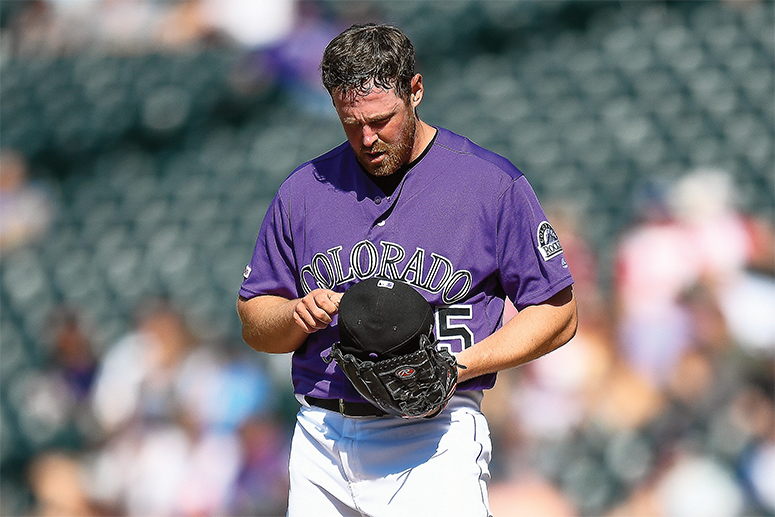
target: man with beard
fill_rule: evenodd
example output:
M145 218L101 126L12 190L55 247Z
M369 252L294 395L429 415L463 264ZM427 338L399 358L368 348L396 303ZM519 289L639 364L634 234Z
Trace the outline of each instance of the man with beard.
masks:
M493 387L497 371L527 363L565 344L576 332L576 307L571 276L557 237L525 177L509 161L445 129L429 125L418 118L417 109L424 95L422 76L414 71L414 48L402 31L388 25L354 25L328 43L321 64L322 77L348 140L327 153L300 166L283 182L264 219L251 262L246 268L238 302L244 340L258 352L292 353L294 391L301 404L291 449L289 516L439 515L472 517L489 515L487 491L491 446L487 421L479 409L484 390ZM373 278L412 285L434 309L436 345L455 355L459 366L457 390L442 412L432 418L403 419L389 415L364 400L329 356L332 345L340 339L337 318L342 293L358 282ZM519 313L503 325L503 312L507 295Z

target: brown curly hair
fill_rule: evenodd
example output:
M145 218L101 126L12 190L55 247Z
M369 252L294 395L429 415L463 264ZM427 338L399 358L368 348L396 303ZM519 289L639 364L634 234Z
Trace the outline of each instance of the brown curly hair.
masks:
M339 89L344 95L366 93L372 88L395 89L397 96L407 100L411 92L411 81L415 74L415 52L412 43L400 29L390 25L369 23L361 25L353 25L332 40L325 49L320 66L323 84L330 94Z

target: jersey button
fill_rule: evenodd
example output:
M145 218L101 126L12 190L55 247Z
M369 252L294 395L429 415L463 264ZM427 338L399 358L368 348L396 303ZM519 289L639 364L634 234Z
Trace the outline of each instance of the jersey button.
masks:
M376 197L374 200L374 201L377 205L381 204L382 200L382 198L380 197Z

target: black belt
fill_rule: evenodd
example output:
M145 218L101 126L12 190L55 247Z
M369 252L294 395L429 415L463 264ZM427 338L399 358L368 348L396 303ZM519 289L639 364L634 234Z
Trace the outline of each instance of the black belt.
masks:
M311 405L342 414L343 416L352 417L381 417L389 414L370 403L362 402L351 402L340 399L324 399L308 396L304 396L305 400Z

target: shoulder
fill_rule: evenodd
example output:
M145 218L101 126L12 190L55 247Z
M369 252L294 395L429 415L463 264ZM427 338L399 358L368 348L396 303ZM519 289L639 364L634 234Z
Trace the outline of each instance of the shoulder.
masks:
M456 159L464 161L468 167L472 167L480 174L486 171L497 176L501 176L500 179L513 181L523 176L522 172L507 158L476 144L469 139L463 136L443 128L439 127L436 141L434 145L447 152L456 155Z
M303 181L308 175L326 176L337 170L341 170L348 161L348 156L352 153L349 145L346 141L327 152L300 165L289 175L285 182L294 181Z
M282 195L286 195L292 192L332 183L336 179L341 177L350 168L353 161L351 148L346 141L327 152L300 165L282 182L278 192Z
M352 150L348 142L344 141L333 149L305 163L304 165L315 167L317 169L323 169L340 166L345 161L352 155Z

